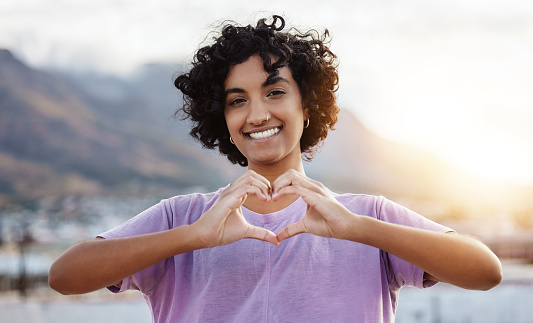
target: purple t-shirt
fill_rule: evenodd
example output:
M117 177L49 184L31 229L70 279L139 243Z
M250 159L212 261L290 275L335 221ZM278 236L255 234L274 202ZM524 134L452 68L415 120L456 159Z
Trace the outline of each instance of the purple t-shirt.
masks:
M423 271L407 262L374 247L349 241L319 237L311 234L300 234L283 242L277 247L269 243L253 239L244 239L228 245L194 251L174 256L124 279L120 287L108 287L113 292L135 289L141 291L151 310L155 322L393 322L400 288L406 284L420 288L430 286L434 282L423 281ZM214 193L183 195L164 200L121 225L100 235L106 239L151 233L193 223L208 210L220 194L222 189ZM336 198L353 213L369 216L384 221L436 231L446 232L451 230L415 213L383 197L351 194L340 195L334 194ZM257 214L243 207L243 215L250 224L266 228L276 233L287 225L301 219L305 215L306 203L300 198L283 210L267 215Z

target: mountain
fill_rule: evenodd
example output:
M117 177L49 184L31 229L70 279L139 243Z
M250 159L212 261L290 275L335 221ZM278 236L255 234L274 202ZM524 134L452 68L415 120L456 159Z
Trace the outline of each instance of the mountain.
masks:
M161 113L152 113L158 109L136 92L133 85L120 81L128 90L128 95L122 98L97 96L83 88L83 81L78 84L63 75L32 69L18 60L7 50L0 50L0 201L4 204L15 201L31 200L47 195L125 193L191 186L217 187L228 182L228 177L220 166L204 153L195 148L186 140L175 140L167 130L174 121L168 119L176 105L167 106L166 117L161 118Z
M172 84L172 75L184 67L168 64L146 64L127 77L92 74L74 74L64 71L42 71L27 66L6 50L0 50L0 205L30 201L49 195L158 194L165 197L187 187L201 187L205 190L212 190L232 182L244 169L230 164L224 156L205 150L188 136L189 126L187 122L173 119L173 113L181 102L181 96ZM379 194L429 207L433 211L439 208L441 213L454 214L485 212L480 206L490 205L490 212L519 205L523 209L531 209L531 191L486 181L469 176L440 161L431 154L399 143L383 139L370 131L345 107L341 112L335 130L331 132L312 162L303 164L308 175L322 182L334 191Z

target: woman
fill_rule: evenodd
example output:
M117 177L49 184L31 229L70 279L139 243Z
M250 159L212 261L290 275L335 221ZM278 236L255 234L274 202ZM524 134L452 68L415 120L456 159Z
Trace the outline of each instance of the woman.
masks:
M263 18L253 27L227 24L212 44L198 50L191 71L176 78L175 84L184 94L185 104L182 110L194 123L191 134L209 148L217 148L232 162L248 167L248 171L229 186L208 194L192 194L166 199L120 226L103 234L95 240L83 242L68 249L51 267L49 280L52 287L63 294L83 293L106 287L115 292L131 289L140 289L150 307L155 322L324 322L393 322L399 290L404 285L427 287L441 281L465 288L487 290L498 284L502 275L500 262L490 250L477 240L456 233L382 197L351 194L337 195L318 182L306 177L301 156L312 159L313 148L324 139L336 122L338 109L335 102L337 82L336 57L327 47L327 30L322 36L314 31L302 34L295 30L284 32L284 19L275 15L270 25Z

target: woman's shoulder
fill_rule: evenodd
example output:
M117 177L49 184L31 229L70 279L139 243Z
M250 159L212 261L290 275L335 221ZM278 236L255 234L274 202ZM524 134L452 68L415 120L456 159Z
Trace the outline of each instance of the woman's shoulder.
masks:
M379 212L380 207L383 202L384 198L383 196L380 196L368 194L344 193L338 194L340 193L331 192L335 198L339 202L352 212L362 215L366 215L376 217Z
M209 200L216 196L221 195L220 194L224 188L221 188L215 191L209 192L202 192L202 188L198 188L194 189L194 188L188 192L170 197L166 200Z
M383 199L383 196L374 195L361 193L338 193L331 191L330 191L335 198L340 202L344 204L345 203L349 204L352 203L374 203Z
M162 200L161 203L168 207L182 209L186 205L195 206L199 207L211 205L214 203L221 193L225 188L225 186L215 191L209 192L201 192L201 189L194 189L197 191L191 190L190 192L178 195Z

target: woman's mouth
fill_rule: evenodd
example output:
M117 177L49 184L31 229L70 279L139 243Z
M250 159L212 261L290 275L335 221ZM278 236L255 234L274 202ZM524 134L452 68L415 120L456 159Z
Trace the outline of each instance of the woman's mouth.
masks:
M252 132L245 134L248 136L252 138L253 139L264 139L272 136L280 132L282 128L281 126L279 127L278 127L267 130L260 132Z

